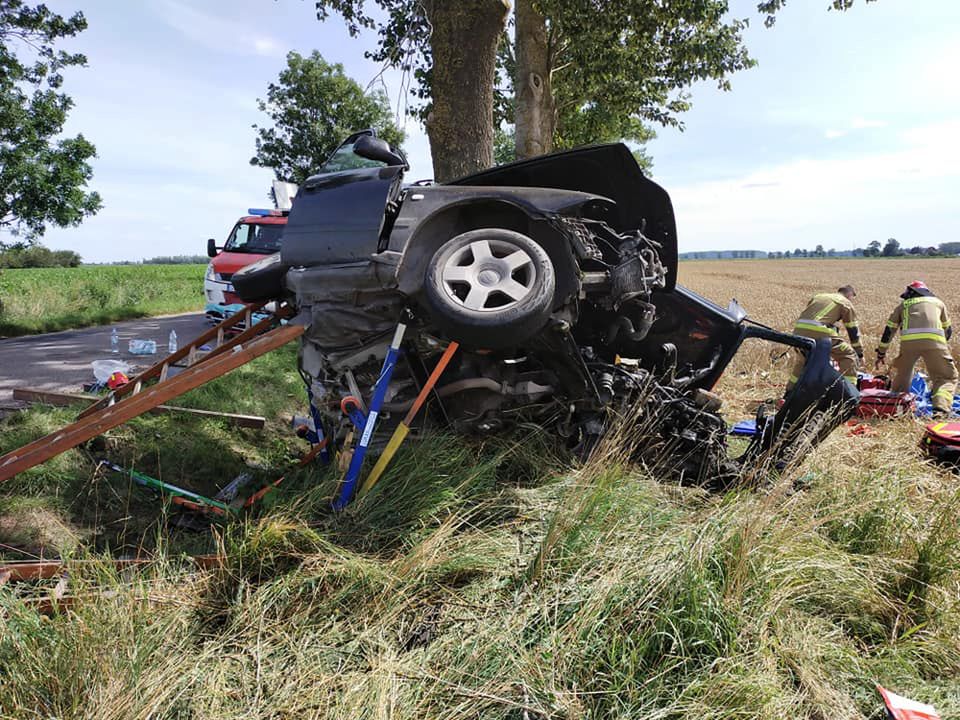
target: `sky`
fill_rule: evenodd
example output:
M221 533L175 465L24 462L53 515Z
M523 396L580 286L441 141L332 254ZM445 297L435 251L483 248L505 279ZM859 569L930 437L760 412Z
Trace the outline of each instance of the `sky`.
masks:
M752 21L744 37L758 67L733 75L731 93L704 82L691 88L693 110L684 115L684 130L662 129L647 149L654 159L653 176L674 198L681 252L714 249L790 250L818 245L844 250L894 236L907 247L960 239L960 85L955 78L960 62L960 3L955 0L859 0L849 13L827 11L828 0L791 0L771 30L756 12L756 0L730 0L730 15ZM105 208L76 228L48 230L42 242L54 249L75 249L88 262L138 260L159 255L204 254L208 236L222 241L246 208L265 206L272 172L248 164L254 150L254 125L267 121L255 104L285 65L285 53L318 50L363 85L384 87L408 136L404 147L412 165L408 180L432 177L429 144L417 121L405 115L400 75L363 58L376 41L373 32L351 39L337 15L318 23L312 0L47 0L62 15L82 9L90 27L67 46L88 56L89 67L69 69L64 88L76 101L66 129L71 134L81 132L98 147L91 187L102 194Z

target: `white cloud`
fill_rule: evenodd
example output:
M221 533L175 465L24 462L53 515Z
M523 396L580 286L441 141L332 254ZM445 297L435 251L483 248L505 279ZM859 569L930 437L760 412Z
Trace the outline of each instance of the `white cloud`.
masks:
M215 16L176 0L155 0L152 6L154 11L170 26L192 41L206 48L224 53L245 55L278 56L283 54L280 43L275 39L267 35L255 32L246 23Z
M932 237L935 217L936 233L960 234L960 217L953 211L955 197L960 196L960 120L913 128L900 134L900 147L883 152L836 158L804 158L755 170L743 176L668 188L675 203L682 250L721 248L788 249L813 234L830 236L822 240L824 245L848 248L866 234L894 224L908 229L921 243L928 232L930 245L948 238Z
M824 137L829 140L837 139L848 135L853 131L857 131L873 129L880 129L889 126L886 121L874 119L869 119L858 116L850 120L845 129L829 128L824 132Z
M870 129L874 129L887 127L888 123L884 121L880 120L866 119L862 117L856 117L850 122L850 127L855 130Z
M254 40L254 49L258 55L267 56L279 55L280 50L276 42L272 38L266 37L256 37Z

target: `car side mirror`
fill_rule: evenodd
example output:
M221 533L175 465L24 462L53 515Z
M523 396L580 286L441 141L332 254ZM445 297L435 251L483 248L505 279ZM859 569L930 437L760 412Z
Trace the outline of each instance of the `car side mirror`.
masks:
M207 242L207 255L212 258L217 256L219 250L216 245L216 242L214 238L209 238Z
M406 160L399 154L392 150L387 142L382 139L367 135L363 135L354 142L354 153L364 158L377 161L383 162L390 166L406 166Z

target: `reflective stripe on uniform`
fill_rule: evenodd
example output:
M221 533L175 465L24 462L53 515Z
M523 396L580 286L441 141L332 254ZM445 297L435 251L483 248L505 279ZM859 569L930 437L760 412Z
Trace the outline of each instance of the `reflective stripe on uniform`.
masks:
M835 327L813 320L805 320L798 320L795 324L794 331L801 330L806 330L836 336L838 333Z
M831 301L813 317L814 320L819 321L835 308L837 307L837 303L835 301Z
M901 343L905 342L925 340L935 341L939 343L946 344L946 339L943 331L934 329L915 329L917 330L901 331Z
M903 301L903 305L907 307L920 303L925 302L941 303L940 299L934 296L920 296L918 297L910 298Z
M944 397L948 399L952 400L953 395L952 391L948 388L940 388L934 393L933 393L932 397Z
M909 328L909 309L914 305L921 303L933 303L942 307L942 301L933 296L922 296L908 299L903 301L902 306L902 314L901 333Z
M922 327L918 328L913 328L901 331L901 336L907 336L922 333L938 335L942 337L945 336L944 330L940 328L925 328Z

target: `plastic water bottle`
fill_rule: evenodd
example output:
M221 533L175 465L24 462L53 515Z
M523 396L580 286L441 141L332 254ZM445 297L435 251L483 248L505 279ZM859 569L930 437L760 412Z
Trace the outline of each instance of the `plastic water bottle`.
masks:
M177 352L178 348L178 339L175 330L171 330L169 335L168 342L168 352L171 354Z
M117 329L113 327L110 338L111 353L115 354L119 353L119 337Z

